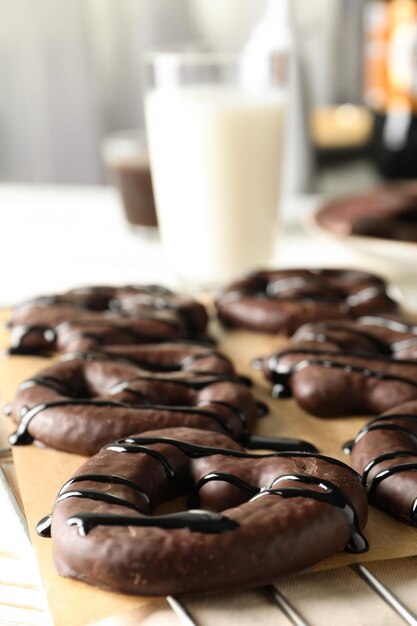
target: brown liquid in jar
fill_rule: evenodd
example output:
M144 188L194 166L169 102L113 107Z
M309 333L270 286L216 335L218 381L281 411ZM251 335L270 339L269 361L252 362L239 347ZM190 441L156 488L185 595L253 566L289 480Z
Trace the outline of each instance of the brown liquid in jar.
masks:
M120 160L112 164L113 174L117 185L120 191L127 220L131 224L135 226L157 227L157 219L153 191L151 175L149 163L142 161L135 162L133 159Z

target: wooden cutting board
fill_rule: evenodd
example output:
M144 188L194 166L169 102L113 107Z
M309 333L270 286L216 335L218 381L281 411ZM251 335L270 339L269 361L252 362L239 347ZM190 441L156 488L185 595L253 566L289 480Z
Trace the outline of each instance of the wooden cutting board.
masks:
M61 486L84 461L83 457L32 446L14 448L13 453L22 499L54 623L60 626L79 626L92 623L104 618L121 614L154 601L150 599L107 592L76 581L59 577L53 566L50 540L39 538L34 531L37 521L51 511L56 494ZM345 461L349 460L342 451L342 444L356 435L366 418L323 419L312 417L298 408L293 400L272 400L269 396L268 386L260 374L251 370L250 363L254 357L267 354L277 346L283 346L288 342L274 337L234 331L225 331L214 324L213 331L219 340L219 348L232 358L239 372L251 376L255 383L254 389L258 398L268 403L270 407L270 413L259 421L257 434L296 437L312 441L323 454L331 455ZM365 533L370 545L370 552L357 556L347 553L336 555L317 566L314 570L334 568L356 562L375 561L417 555L417 534L415 530L370 507L369 521ZM11 400L18 384L49 364L49 359L33 357L11 357L1 356L0 361L0 402L5 403ZM1 329L0 334L0 351L9 344L8 331ZM7 311L1 311L0 318L1 327L8 316Z

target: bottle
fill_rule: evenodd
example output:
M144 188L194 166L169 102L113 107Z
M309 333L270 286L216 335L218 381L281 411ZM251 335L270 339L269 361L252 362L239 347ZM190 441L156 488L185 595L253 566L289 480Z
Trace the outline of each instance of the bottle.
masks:
M375 120L374 129L373 146L375 162L381 174L390 179L417 178L417 0L372 0L368 5L365 15L365 38L364 95L365 101L373 111Z
M283 195L310 191L312 182L313 158L311 144L309 140L306 83L298 49L298 43L294 31L294 17L290 0L268 0L265 12L251 32L242 54L242 81L248 88L263 84L273 67L277 73L288 73L289 89L286 127L287 131L284 150Z

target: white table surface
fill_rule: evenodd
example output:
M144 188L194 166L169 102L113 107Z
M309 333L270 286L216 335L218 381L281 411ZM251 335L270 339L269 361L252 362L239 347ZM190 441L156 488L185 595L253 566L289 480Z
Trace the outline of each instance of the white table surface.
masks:
M0 306L12 305L32 296L62 291L75 286L88 284L158 282L175 285L175 280L164 260L159 241L144 240L128 230L116 191L109 187L49 187L0 184ZM287 266L340 266L347 265L364 266L379 270L378 262L360 259L349 250L327 239L318 238L301 230L300 223L320 201L318 196L290 197L283 201L281 235L277 240L276 255L272 262Z

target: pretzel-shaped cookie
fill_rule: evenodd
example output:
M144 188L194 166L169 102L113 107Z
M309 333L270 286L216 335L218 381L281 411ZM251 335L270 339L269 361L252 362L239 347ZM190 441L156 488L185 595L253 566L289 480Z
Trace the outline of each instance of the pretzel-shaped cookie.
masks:
M412 525L417 527L417 401L412 401L393 408L389 412L370 421L363 427L354 440L346 444L346 451L351 453L351 459L353 467L362 474L370 502L394 516Z
M177 345L175 355L171 354L171 369L166 369L166 359L161 370L157 371L155 359L148 370L138 368L135 364L115 355L87 354L70 356L54 364L20 385L13 403L5 408L19 426L9 441L14 445L27 445L35 439L52 448L87 455L94 454L108 441L155 427L188 426L222 432L244 442L249 447L255 445L274 450L288 449L316 451L312 444L296 439L261 438L250 434L257 418L267 412L267 406L256 400L249 388L249 379L235 375L231 363L223 356L207 349L199 354L186 345L181 352ZM210 362L210 371L199 371L198 366ZM143 366L146 350L139 350ZM172 366L174 355L179 366ZM159 347L159 355L165 352Z
M299 405L308 412L321 417L332 417L362 413L382 413L401 403L417 398L417 360L394 359L381 355L366 354L308 348L295 347L275 353L261 362L264 373L273 383L272 394L276 397L288 397L293 395Z
M43 353L55 350L60 331L67 335L65 323L76 322L83 322L82 331L88 336L89 331L97 334L96 344L100 342L100 334L106 333L102 341L108 343L109 335L112 343L139 342L185 338L203 333L207 325L208 317L204 306L196 300L175 294L163 287L152 285L139 287L91 287L72 290L67 293L37 298L24 303L15 310L9 325L12 330L11 354ZM80 344L70 349L80 349Z
M94 454L108 441L154 427L160 428L184 425L216 430L229 433L238 439L251 429L258 414L257 403L248 387L249 381L232 373L217 373L214 363L212 372L195 372L187 369L164 373L140 369L134 364L103 355L91 355L87 358L75 358L65 359L52 365L19 386L11 408L12 418L19 424L16 433L10 437L13 444L29 444L34 438L46 445L57 449L89 455ZM224 369L225 361L220 356L217 360L220 372Z
M387 295L385 282L378 276L355 270L319 269L291 269L283 270L260 271L246 276L226 287L217 299L216 304L220 319L228 326L262 332L290 335L302 324L319 320L344 320L372 314L391 313L397 311L397 304Z
M184 428L142 433L108 445L84 464L59 492L52 514L39 522L38 532L46 537L52 531L54 562L60 574L73 577L101 587L136 594L168 594L264 584L283 574L298 572L345 548L355 552L366 551L367 544L361 533L366 523L367 503L359 476L351 468L337 460L316 454L288 452L258 455L249 453L229 438L221 434ZM206 509L159 515L157 509L158 505L184 493L189 493L192 507L201 506Z

